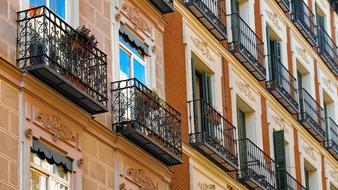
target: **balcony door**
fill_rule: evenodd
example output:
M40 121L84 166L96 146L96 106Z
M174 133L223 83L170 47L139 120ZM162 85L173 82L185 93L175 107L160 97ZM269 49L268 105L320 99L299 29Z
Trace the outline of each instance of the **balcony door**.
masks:
M274 151L275 157L276 166L277 178L277 183L278 189L285 190L283 189L287 189L286 172L285 174L286 168L286 155L284 141L284 130L280 130L278 131L274 131L273 134Z
M194 113L195 133L199 133L204 132L208 134L206 135L214 135L214 131L209 122L208 121L208 112L212 106L212 99L211 80L211 76L207 73L196 69L196 60L192 58L192 82L194 106Z
M246 134L246 128L245 113L241 110L238 107L237 112L237 116L238 134L238 139L245 139L247 135ZM246 168L246 164L248 159L247 156L247 145L245 140L241 140L239 144L240 165L241 168L245 170Z
M268 40L268 46L269 64L269 77L270 81L272 81L281 82L279 76L282 73L280 73L281 55L281 51L280 42L277 40L270 40L270 36L269 32L267 32ZM266 30L269 31L269 29Z

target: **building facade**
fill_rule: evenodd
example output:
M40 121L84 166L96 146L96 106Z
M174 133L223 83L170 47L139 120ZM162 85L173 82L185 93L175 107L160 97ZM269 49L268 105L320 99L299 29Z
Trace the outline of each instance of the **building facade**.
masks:
M0 5L0 167L0 189L59 190L118 190L223 190L227 189L300 190L338 190L338 180L338 42L338 2L331 0L93 0L1 0Z

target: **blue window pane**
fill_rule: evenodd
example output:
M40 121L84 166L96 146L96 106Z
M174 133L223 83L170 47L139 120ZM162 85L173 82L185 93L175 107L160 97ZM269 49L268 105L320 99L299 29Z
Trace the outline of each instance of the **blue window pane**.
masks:
M130 56L122 49L120 49L120 70L128 76L129 79L130 77Z
M144 84L145 84L145 67L135 59L134 60L134 77L138 79L138 80Z
M46 5L46 1L44 0L30 0L29 3L30 8L38 7L39 6Z
M65 19L65 0L49 0L49 8L53 11L59 16L64 19Z
M124 37L120 35L119 38L120 42L125 46L137 56L142 59L143 59L143 54L140 49L141 48L134 47L136 46L129 41L129 40Z

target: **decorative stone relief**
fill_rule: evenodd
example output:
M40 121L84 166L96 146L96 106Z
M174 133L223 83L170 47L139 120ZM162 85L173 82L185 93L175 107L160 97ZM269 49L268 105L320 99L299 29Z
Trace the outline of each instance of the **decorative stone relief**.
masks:
M329 91L334 92L334 83L329 79L325 77L322 77L322 81L324 85Z
M318 160L317 155L313 147L303 146L303 148L305 152L308 156L310 158L314 161L317 161Z
M129 176L136 184L140 186L140 190L158 190L158 186L153 182L151 178L150 178L145 175L145 171L143 169L139 169L129 168L127 170L127 176Z
M201 190L215 190L215 188L216 190L215 185L203 183L199 183L198 185L200 189Z
M58 139L66 141L70 141L75 142L76 139L74 134L69 128L64 125L60 123L60 117L55 115L51 115L43 113L37 113L35 119L37 122L41 122L42 126L50 132L53 136L53 140L55 141Z
M303 60L304 62L308 64L309 63L310 63L309 59L308 59L306 50L303 48L297 46L296 49L297 52Z
M285 133L289 133L289 131L286 120L285 119L285 118L275 115L272 115L272 117L274 121L275 124L278 125L278 126L280 130L284 130Z
M123 3L121 7L121 9L131 21L134 25L135 29L138 29L145 33L149 35L151 34L151 28L147 23L142 17L140 13L140 10L137 8L132 7L125 3Z
M211 54L211 50L210 52L209 47L207 43L207 42L199 40L199 39L192 37L191 38L191 39L196 48L200 50L202 54L202 55L206 56L207 59L213 62L215 60L213 56Z
M337 182L338 182L338 171L336 170L331 170L330 169L329 174L331 178L332 179Z
M277 29L281 31L282 29L282 28L279 22L278 17L276 13L272 13L272 12L266 9L265 10L265 11L268 17L276 27Z
M256 102L256 99L254 93L250 87L250 85L246 83L243 83L238 81L236 82L237 86L242 93L247 97L248 97L248 99L254 102Z
M25 130L25 136L30 139L32 137L33 133L32 129L30 128L29 128Z

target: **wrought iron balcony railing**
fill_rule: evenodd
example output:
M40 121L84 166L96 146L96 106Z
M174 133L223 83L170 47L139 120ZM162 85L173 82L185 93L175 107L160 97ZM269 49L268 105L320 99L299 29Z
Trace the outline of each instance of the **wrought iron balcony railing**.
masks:
M318 26L318 52L320 56L328 67L333 73L336 76L338 76L338 52L337 47L333 40L330 37L325 30L325 29L320 26Z
M181 0L181 1L195 16L219 41L225 40L227 38L226 23L226 8L225 10L226 4L226 0Z
M327 136L326 147L333 156L338 160L338 125L334 122L332 118L327 118L326 123L327 121Z
M148 0L163 14L171 12L175 11L173 9L173 0Z
M293 177L285 170L278 170L277 173L277 186L279 190L307 190L307 188L305 187Z
M203 100L197 100L189 101L188 104L189 108L190 132L190 144L197 150L211 161L217 165L225 171L234 171L238 169L238 160L236 156L236 152L237 148L235 144L234 138L235 134L235 127L229 122L217 111Z
M250 189L276 190L277 190L276 168L275 161L266 154L257 146L253 142L246 138L242 139L236 140L239 148L239 155L240 169L237 174L237 179L246 185Z
M107 56L96 47L91 47L82 43L75 37L79 33L49 9L44 6L42 6L22 11L17 13L18 32L17 41L17 63L20 68L29 72L54 89L90 113L94 114L108 111L107 110Z
M231 25L231 38L229 35L229 49L234 55L246 68L249 71L260 81L266 80L266 70L264 64L264 44L261 40L245 21L241 18L239 14L236 13L228 15L228 21Z
M298 96L296 88L297 84L296 80L290 72L280 63L278 59L276 59L272 58L273 62L273 66L271 75L272 75L270 80L266 82L267 86L267 88L278 101L292 114L298 114L299 110L298 101Z
M117 133L121 133L136 144L144 149L167 165L173 165L182 163L181 159L182 153L182 147L181 124L180 113L158 97L149 89L146 86L136 79L128 79L115 82L112 83L112 122L113 128Z
M276 0L276 1L283 10L285 12L289 12L290 10L290 1L288 0Z
M313 47L317 46L317 40L315 22L315 16L303 0L292 0L292 8L291 19L297 28Z
M304 89L299 89L299 94L300 112L298 116L298 119L303 126L319 141L321 142L325 141L326 135L324 121L324 110L309 93Z

